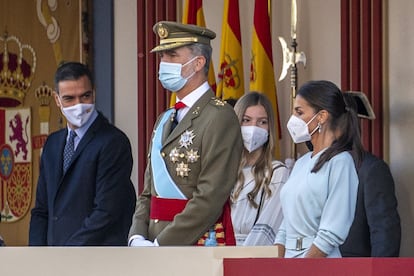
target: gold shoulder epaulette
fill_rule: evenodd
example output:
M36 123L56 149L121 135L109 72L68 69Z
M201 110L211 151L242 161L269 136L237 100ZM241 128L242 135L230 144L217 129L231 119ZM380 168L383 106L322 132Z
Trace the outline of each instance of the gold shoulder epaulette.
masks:
M223 106L225 105L225 101L224 101L221 99L216 97L212 97L211 99L213 104L217 106Z

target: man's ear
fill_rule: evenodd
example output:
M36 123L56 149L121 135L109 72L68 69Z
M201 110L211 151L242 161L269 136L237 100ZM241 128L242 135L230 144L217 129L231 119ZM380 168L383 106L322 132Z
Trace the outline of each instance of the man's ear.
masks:
M206 58L203 56L198 56L196 60L196 67L197 71L199 71L203 69L206 63Z
M59 94L55 91L53 91L53 93L56 105L57 105L57 107L61 108L61 102L60 104Z

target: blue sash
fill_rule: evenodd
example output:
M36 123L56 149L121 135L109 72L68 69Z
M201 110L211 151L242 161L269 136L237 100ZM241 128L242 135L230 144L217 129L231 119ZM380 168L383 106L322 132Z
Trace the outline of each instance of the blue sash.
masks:
M162 134L164 125L170 117L174 109L171 109L166 111L157 128L155 131L152 143L151 156L151 164L155 190L158 196L164 198L187 199L185 195L181 192L172 179L166 167L163 157L161 156L162 142Z

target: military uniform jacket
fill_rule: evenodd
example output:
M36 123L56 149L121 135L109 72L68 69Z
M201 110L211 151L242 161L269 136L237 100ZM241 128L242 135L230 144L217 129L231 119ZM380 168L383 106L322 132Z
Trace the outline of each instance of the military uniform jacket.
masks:
M162 142L162 155L169 173L177 186L189 200L183 211L175 216L172 222L150 220L150 210L151 196L157 196L154 186L152 172L151 156L149 155L147 168L145 172L144 189L138 200L129 236L141 235L150 240L156 239L160 245L193 245L217 220L221 214L224 203L228 200L231 191L236 181L243 144L240 129L240 125L232 107L216 98L210 89L194 104L174 130L170 134L171 120L167 121L163 127ZM155 128L157 128L164 114L161 114L156 123ZM149 152L151 153L152 141Z

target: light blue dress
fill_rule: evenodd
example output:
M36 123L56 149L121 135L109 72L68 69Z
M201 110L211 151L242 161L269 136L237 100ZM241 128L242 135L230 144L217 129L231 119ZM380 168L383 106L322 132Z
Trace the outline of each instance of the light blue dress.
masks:
M289 178L281 190L281 199L284 218L274 243L282 244L286 246L285 257L289 258L296 257L304 257L310 246L314 244L329 257L341 257L338 247L345 241L354 217L357 197L358 181L357 174L352 156L347 152L340 153L324 164L322 168L316 173L310 173L320 156L325 151L321 151L312 158L312 152L307 153L296 162Z

